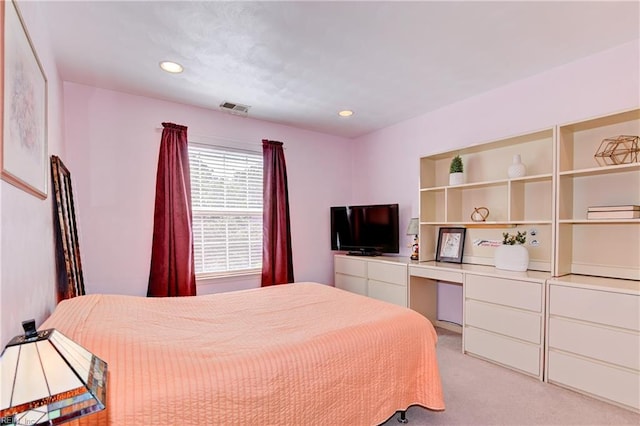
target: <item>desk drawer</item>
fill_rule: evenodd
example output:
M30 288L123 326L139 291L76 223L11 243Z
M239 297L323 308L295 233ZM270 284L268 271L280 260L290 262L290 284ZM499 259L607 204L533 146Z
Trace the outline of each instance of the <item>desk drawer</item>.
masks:
M561 316L638 331L640 327L640 296L634 295L554 285L550 285L549 304L550 314Z
M407 269L406 265L394 264L383 262L373 261L369 261L367 274L369 279L397 284L406 287L407 279Z
M432 268L425 268L423 267L409 266L410 275L420 277L431 279L437 281L446 281L456 283L463 283L463 273L454 271L443 270Z
M465 351L497 362L517 369L538 377L540 377L541 355L541 348L537 345L528 344L505 337L500 336L470 327L465 327L464 332L464 339Z
M640 370L640 333L607 328L581 322L554 317L549 319L549 348L558 349L580 355L633 369Z
M486 330L527 341L536 344L541 344L541 323L542 319L541 315L529 312L506 308L499 306L470 300L465 302L465 325L469 325Z
M465 298L468 298L524 309L535 312L542 312L543 300L543 287L541 283L530 282L487 276L467 274L465 280Z
M339 257L334 257L334 262L335 272L355 276L366 277L366 263L364 260L353 258Z

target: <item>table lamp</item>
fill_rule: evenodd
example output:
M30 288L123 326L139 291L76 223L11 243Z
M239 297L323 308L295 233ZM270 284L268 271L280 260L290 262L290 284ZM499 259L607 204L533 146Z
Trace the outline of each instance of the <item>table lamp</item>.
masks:
M38 424L57 425L104 409L106 401L107 364L102 360L55 329L37 331L34 319L22 322L25 334L14 337L7 345L0 356L0 425L34 425Z
M419 218L411 218L406 232L407 235L413 235L414 237L412 248L411 260L419 260L419 241L418 237L419 231Z

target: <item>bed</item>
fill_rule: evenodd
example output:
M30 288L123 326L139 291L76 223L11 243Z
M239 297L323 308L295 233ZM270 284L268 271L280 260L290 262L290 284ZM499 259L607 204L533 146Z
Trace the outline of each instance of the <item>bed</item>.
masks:
M416 404L433 410L444 410L444 405L435 349L437 336L430 322L414 311L317 283L296 283L256 289L183 298L149 298L120 295L85 295L62 301L40 329L55 328L108 363L107 410L76 420L79 425L219 424L224 425L375 425L385 422L397 411Z

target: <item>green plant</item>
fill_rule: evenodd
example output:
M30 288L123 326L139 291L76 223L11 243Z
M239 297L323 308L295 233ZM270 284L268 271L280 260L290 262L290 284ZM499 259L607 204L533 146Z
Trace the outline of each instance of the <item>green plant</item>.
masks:
M465 170L463 170L463 165L461 157L457 154L452 160L450 166L450 173L461 173Z
M526 241L526 231L522 232L522 233L518 230L516 235L510 234L506 232L503 233L503 244L507 245L524 244Z

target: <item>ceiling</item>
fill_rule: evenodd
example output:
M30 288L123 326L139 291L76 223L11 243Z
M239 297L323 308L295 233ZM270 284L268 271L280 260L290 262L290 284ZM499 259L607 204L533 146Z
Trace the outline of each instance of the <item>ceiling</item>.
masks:
M250 117L346 137L356 137L639 38L640 2L557 2L460 2L381 2L313 2L235 1L231 2L151 1L44 1L42 5L58 70L63 80L218 110L223 101L250 105ZM172 76L158 67L161 60L172 60L184 65L185 72ZM341 118L336 113L345 108L356 112L351 118Z

